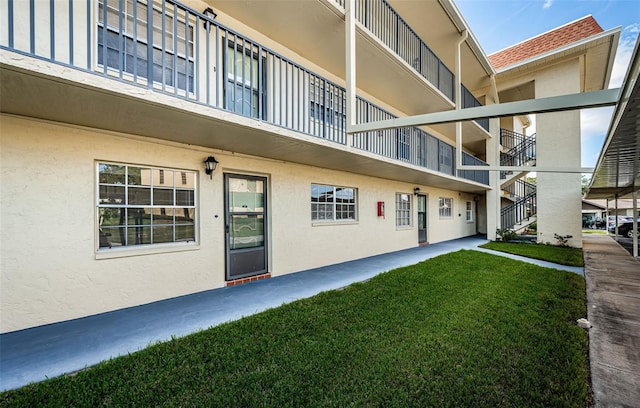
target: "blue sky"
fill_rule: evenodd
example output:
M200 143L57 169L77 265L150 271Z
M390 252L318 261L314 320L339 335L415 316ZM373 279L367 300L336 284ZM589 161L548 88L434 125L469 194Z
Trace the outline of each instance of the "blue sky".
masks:
M459 9L485 52L490 54L527 39L591 14L605 31L620 26L622 30L614 64L610 88L619 88L625 75L640 27L640 0L453 0ZM612 108L584 109L581 114L582 134L582 166L587 167L595 166L611 118Z

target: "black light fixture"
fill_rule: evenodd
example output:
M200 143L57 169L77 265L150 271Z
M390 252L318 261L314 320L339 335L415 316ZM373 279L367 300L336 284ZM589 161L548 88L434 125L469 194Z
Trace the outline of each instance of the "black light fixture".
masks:
M203 12L204 15L212 20L216 20L214 19L218 16L217 15L212 8L208 7Z
M414 190L414 195L416 195L417 196L420 192L421 191L419 187L415 187Z
M210 179L212 179L212 175L217 166L218 162L213 156L209 156L204 162L205 166L205 173L210 176Z

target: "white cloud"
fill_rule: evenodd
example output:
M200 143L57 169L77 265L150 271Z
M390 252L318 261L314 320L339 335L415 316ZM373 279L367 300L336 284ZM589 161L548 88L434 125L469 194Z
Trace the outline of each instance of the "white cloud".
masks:
M544 9L548 9L552 6L553 0L545 0L543 5L542 8Z
M616 88L620 87L627 71L628 67L634 48L636 40L640 31L640 23L635 23L626 27L622 30L614 62L609 88Z

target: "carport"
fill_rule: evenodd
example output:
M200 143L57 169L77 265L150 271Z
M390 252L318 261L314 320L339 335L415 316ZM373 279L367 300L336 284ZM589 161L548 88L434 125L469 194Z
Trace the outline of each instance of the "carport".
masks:
M638 190L640 190L640 93L638 79L640 68L640 63L638 54L640 42L637 42L619 96L619 100L616 105L603 147L598 159L591 182L585 195L585 199L606 199L609 209L609 202L617 210L619 198L631 198L633 205L633 230L638 230ZM633 244L632 255L638 258L638 233L633 236Z

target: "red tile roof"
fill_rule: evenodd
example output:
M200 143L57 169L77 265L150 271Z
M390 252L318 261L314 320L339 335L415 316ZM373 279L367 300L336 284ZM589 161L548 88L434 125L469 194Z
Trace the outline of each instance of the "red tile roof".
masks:
M497 52L488 56L491 63L496 70L533 57L553 50L600 33L604 31L591 15L585 17L552 30Z

